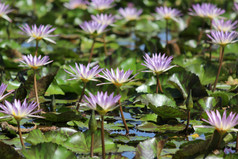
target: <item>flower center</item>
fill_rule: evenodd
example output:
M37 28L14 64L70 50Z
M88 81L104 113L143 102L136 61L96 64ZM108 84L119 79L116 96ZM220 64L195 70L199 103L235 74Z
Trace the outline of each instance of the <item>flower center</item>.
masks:
M40 40L44 38L40 36L37 36L37 35L33 33L32 38L33 36L36 40Z

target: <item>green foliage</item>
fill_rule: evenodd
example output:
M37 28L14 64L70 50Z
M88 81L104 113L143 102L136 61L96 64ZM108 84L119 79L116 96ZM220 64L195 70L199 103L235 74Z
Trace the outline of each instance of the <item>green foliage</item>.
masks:
M76 155L71 151L60 145L58 145L54 143L43 143L33 146L29 149L24 149L22 152L24 156L28 159L31 159L33 155L35 159L76 159Z

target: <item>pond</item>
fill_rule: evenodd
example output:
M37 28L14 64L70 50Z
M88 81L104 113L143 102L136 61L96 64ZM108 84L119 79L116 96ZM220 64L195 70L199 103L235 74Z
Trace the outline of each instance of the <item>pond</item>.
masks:
M237 43L238 3L232 1L172 0L159 1L149 0L138 1L102 0L9 0L0 2L0 109L0 158L7 159L17 158L36 159L77 159L88 158L119 159L123 158L136 159L152 159L157 158L168 159L205 158L237 158L238 144L237 126L238 122L238 47Z

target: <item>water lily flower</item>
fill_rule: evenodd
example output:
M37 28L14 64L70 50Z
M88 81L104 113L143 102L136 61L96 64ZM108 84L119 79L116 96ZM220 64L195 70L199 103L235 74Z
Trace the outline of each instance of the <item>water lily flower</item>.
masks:
M78 8L82 9L86 9L88 4L90 3L86 0L70 0L69 3L65 3L64 6L67 8L71 10Z
M211 35L207 34L207 36L211 39L211 43L217 44L224 47L225 46L229 44L237 42L238 40L234 40L238 37L238 33L234 31L230 32L216 31L211 31Z
M225 10L220 8L217 8L217 6L213 4L209 3L202 3L201 5L197 4L192 5L192 8L188 10L190 11L189 13L190 15L202 17L212 19L219 18L224 12L225 14Z
M233 24L231 20L224 21L223 19L219 20L213 20L212 22L212 26L216 29L214 30L221 31L225 32L234 30L238 27L237 26L238 21L234 21Z
M91 5L93 8L100 11L111 8L113 7L112 2L113 4L114 0L92 0Z
M210 18L211 19L219 18L220 16L221 15L225 13L225 10L220 8L217 8L216 5L208 4L208 8L207 6L208 9L206 11L206 17Z
M145 59L144 63L141 64L143 65L150 69L151 70L145 71L143 72L152 72L157 75L161 74L161 73L165 72L174 67L175 67L175 65L171 66L170 65L171 62L173 57L171 56L166 56L164 53L163 56L160 52L159 54L155 53L151 55L153 56L151 57L147 54L145 54L144 59Z
M0 101L1 101L13 92L15 91L13 90L8 93L4 95L3 95L6 90L6 89L8 85L3 83L2 83L0 87Z
M95 110L101 115L105 115L107 112L112 110L116 108L119 105L116 105L119 100L122 97L119 95L114 96L114 93L113 93L109 95L108 94L107 92L103 93L104 92L97 92L97 95L92 95L94 94L89 93L89 97L88 98L85 94L84 98L86 98L82 101L85 102L86 106L90 108L91 109Z
M138 19L141 14L142 14L143 10L141 9L137 10L136 8L132 7L125 7L127 8L122 9L124 8L120 8L119 11L119 12L127 21L134 20Z
M26 56L21 57L24 59L21 61L23 64L24 65L19 65L23 67L27 66L35 70L42 66L46 65L54 61L51 60L50 62L49 56L45 56L41 58L41 55L37 57L37 56L28 55Z
M98 23L104 25L110 25L114 22L115 18L112 14L98 14L95 16L96 15L91 15L91 18Z
M106 27L108 26L106 25L104 25L99 23L95 21L88 21L90 22L85 21L85 22L79 25L86 33L94 35L98 35L104 32Z
M204 121L208 123L213 127L215 127L215 129L219 132L223 133L229 131L229 130L233 130L238 131L237 129L231 129L238 124L238 115L235 113L231 112L227 118L227 116L226 109L224 112L222 118L218 110L217 109L215 113L215 111L210 111L212 112L206 111L206 112L208 116L208 120L202 119ZM206 127L211 127L209 126L203 126Z
M33 114L35 114L40 112L41 110L34 111L37 109L37 103L33 102L29 103L27 103L26 99L25 99L22 104L21 101L16 99L15 99L13 103L11 103L5 100L5 105L1 104L0 105L1 110L0 111L1 112L8 115L12 116L18 121L23 120L21 119L31 117L35 117L42 118L39 116Z
M20 27L18 27L30 37L27 42L28 43L34 40L38 41L42 40L42 39L50 42L56 44L56 42L51 39L50 38L50 37L54 37L58 35L50 35L50 33L51 33L57 28L52 28L52 26L50 25L45 25L47 26L41 25L38 27L37 28L36 24L31 27L27 24L26 24L24 25Z
M13 11L12 9L9 9L9 5L3 4L5 3L0 3L0 17L1 17L10 22L12 22L12 21L8 16L7 14Z
M64 69L72 78L68 80L70 80L79 79L86 83L86 82L91 81L97 81L97 75L104 69L99 69L99 66L97 65L90 69L90 64L89 64L86 66L82 65L84 64L79 64L75 63L75 65L76 69L74 69L71 65L70 67L73 73L72 73L69 71L65 69Z
M181 12L179 10L172 8L164 6L165 7L158 7L157 6L156 11L158 15L158 19L162 19L169 20L171 19L175 21L179 21L176 19L181 16Z
M234 1L234 5L233 10L237 12L238 12L238 3L235 3Z
M204 7L204 4L200 5L201 4L194 4L193 3L192 8L189 8L189 13L187 14L194 16L203 17L207 16L206 15L205 11L203 7Z
M132 81L132 80L137 74L133 76L130 78L129 78L131 75L133 71L131 70L126 71L122 70L118 70L120 69L118 67L114 73L114 71L112 68L111 71L107 69L103 71L102 70L103 75L99 75L99 77L103 78L109 81L108 83L101 83L97 85L109 84L113 84L117 87L121 87L124 83L126 83L130 81Z

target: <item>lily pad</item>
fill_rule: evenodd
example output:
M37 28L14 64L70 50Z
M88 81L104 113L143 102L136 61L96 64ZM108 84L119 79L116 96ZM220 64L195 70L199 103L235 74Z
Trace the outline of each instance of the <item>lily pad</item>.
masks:
M24 149L22 152L22 153L26 159L32 159L32 156L34 156L34 159L76 159L76 155L71 151L60 145L58 145L54 143L43 143L33 146L29 149Z
M1 146L0 153L0 158L5 159L22 159L23 157L19 154L18 153L14 148L9 145L6 144L1 141L0 142L0 148Z
M160 94L145 94L147 95L143 95L138 99L143 103L147 104L153 111L154 112L158 115L165 118L173 118L177 117L184 118L186 115L186 113L182 110L178 108L175 102L172 98L167 97L166 95Z
M91 139L91 135L90 131L86 131L85 133L78 132L69 137L67 141L63 145L74 152L82 154L89 154L90 152ZM112 139L109 138L107 133L105 131L105 148L106 152L115 152L117 151L117 147L115 143L113 143ZM97 130L94 135L94 152L97 153L101 153L101 134L100 130Z
M176 132L181 131L185 129L185 125L181 124L175 125L157 125L153 123L149 122L146 122L142 124L137 127L137 129L142 131L157 132L163 133L168 132Z
M146 159L151 158L151 159L156 157L159 158L161 152L164 146L165 142L166 141L162 140L159 141L155 138L153 138L142 142L138 144L136 150L136 154L135 159Z

